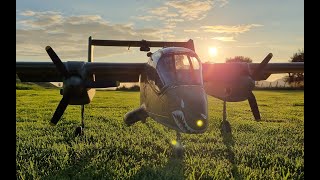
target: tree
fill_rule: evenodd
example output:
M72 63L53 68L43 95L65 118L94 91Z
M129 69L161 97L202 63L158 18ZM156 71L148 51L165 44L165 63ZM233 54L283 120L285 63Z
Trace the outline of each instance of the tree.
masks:
M292 86L296 87L300 86L304 86L304 73L287 73L290 74L286 77L285 78L285 82L287 82ZM298 52L293 54L293 55L289 61L290 62L304 62L304 51L302 50L298 50Z
M228 58L226 59L226 63L239 62L243 62L252 63L252 59L248 57L240 56L236 56L233 58Z

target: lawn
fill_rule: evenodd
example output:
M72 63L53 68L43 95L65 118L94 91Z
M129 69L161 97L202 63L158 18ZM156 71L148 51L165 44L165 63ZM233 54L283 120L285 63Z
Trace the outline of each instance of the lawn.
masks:
M304 91L255 91L262 118L262 122L255 122L247 101L234 103L227 103L227 118L230 122L232 127L232 135L222 134L219 127L222 117L222 101L208 96L209 128L205 133L197 135L182 134L182 140L186 148L184 158L178 158L174 156L172 148L167 142L175 139L175 131L169 129L148 118L146 124L139 122L132 126L128 127L123 123L123 117L125 113L139 106L139 92L105 91L97 91L95 98L85 109L86 127L84 137L74 137L74 128L80 125L80 106L68 106L62 118L55 127L50 126L49 122L61 97L58 89L37 89L21 88L25 90L16 90L16 171L17 179L158 179L304 179Z

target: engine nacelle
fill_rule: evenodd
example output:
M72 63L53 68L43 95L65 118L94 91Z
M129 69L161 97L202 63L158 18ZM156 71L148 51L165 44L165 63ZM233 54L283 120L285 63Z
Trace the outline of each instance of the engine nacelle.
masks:
M68 70L69 76L69 77L63 79L63 89L61 93L59 94L68 94L69 98L68 104L73 105L80 105L87 104L91 102L96 92L94 88L99 88L116 87L120 84L119 83L115 81L105 81L101 80L99 81L95 81L95 75L93 74L88 74L85 67L85 62L73 61L68 61L65 65L66 69Z
M225 64L215 64L215 68L210 70L209 74L204 74L205 78L209 80L204 83L204 87L207 94L215 97L219 99L224 100L231 102L235 102L247 100L249 94L255 86L255 81L251 78L250 74L251 74L249 67L247 63L227 63Z

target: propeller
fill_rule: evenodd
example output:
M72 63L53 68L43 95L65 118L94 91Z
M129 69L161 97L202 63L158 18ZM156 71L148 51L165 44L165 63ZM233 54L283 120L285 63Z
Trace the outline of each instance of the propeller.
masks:
M54 114L51 120L50 124L52 125L56 125L60 119L63 114L65 110L68 105L68 102L69 98L65 95L64 95L61 100L57 108L56 109Z
M84 78L85 70L80 68L81 73L76 74L74 73L71 74L70 71L75 72L72 71L73 67L77 68L79 66L68 66L69 70L67 69L65 65L58 56L53 49L49 45L45 49L58 71L63 77L64 81L64 87L62 93L63 96L56 109L52 118L50 122L51 125L56 125L62 116L64 112L69 104L78 105L82 105L86 104L90 102L93 96L89 97L88 93L88 89L95 88L116 87L120 84L115 81L95 81L90 78ZM83 107L81 111L83 114Z
M251 90L248 95L248 101L252 112L255 119L256 120L261 120L260 114L257 102L255 96ZM257 80L261 75L263 72L263 70L266 66L273 56L272 52L271 54L270 52L259 65L251 75L251 77L253 80Z
M48 46L45 48L49 56L55 65L58 70L64 78L69 78L70 76L70 74L65 66L62 62L61 60L50 46ZM50 123L52 125L56 125L60 119L68 105L70 97L68 93L63 93L63 96L57 107L53 116Z
M272 52L271 54L270 52L259 65L251 75L251 76L253 80L257 80L261 75L263 72L263 70L266 66L273 56Z
M48 46L45 48L49 56L55 65L56 67L63 77L67 78L71 76L70 75L66 68L62 62L61 60L50 46Z
M255 96L252 91L249 93L248 100L249 104L252 111L253 115L256 121L257 120L261 120L260 114L257 102Z

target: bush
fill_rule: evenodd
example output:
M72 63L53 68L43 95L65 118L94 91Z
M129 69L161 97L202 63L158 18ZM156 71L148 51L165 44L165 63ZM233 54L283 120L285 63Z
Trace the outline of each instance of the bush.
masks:
M20 83L16 83L16 90L27 90L36 89L40 89L40 87L36 85L26 84Z
M128 87L124 86L118 87L117 86L116 91L140 91L140 86L138 85L133 85L135 86Z

